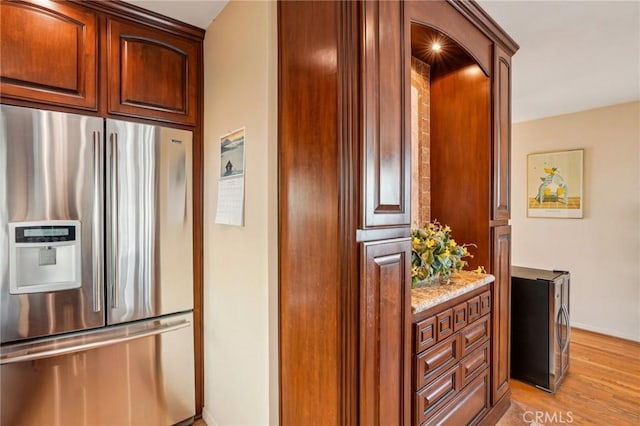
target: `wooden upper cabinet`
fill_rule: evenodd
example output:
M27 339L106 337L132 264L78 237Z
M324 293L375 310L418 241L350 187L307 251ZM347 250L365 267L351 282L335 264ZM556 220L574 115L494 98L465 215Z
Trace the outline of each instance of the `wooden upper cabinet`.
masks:
M134 23L108 19L107 27L108 50L107 55L108 71L108 113L158 119L164 121L195 125L197 112L199 58L198 54L199 44L195 42L155 29Z
M494 125L493 166L493 220L508 220L510 216L510 136L511 132L510 99L510 90L511 60L509 55L496 45L494 49L493 96Z
M1 1L0 6L1 23L0 28L0 50L2 58L0 65L0 91L3 97L92 110L97 110L97 19L94 13L67 2L40 1L36 3L17 1Z
M410 225L410 142L405 135L404 102L405 91L403 49L404 38L403 21L403 4L397 1L387 1L375 2L362 2L363 33L362 38L364 44L362 49L364 128L364 171L365 201L364 228L387 226Z

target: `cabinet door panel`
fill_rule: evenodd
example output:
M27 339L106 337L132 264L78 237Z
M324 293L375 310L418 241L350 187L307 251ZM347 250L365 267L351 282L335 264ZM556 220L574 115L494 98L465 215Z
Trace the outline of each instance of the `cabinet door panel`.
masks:
M65 2L51 2L47 1L36 3L2 1L0 5L1 14L0 37L0 50L2 54L0 91L4 97L97 110L97 97L96 50L97 42L95 14Z
M508 220L510 216L510 135L510 86L510 57L496 45L495 50L493 82L494 92L494 119L493 174L494 181L493 188L493 220Z
M493 341L491 398L494 405L508 390L510 370L509 361L510 345L510 301L511 297L510 256L511 226L494 227L492 272L495 277L492 313L493 319L493 328L492 337Z
M405 137L404 106L403 26L402 3L396 1L362 2L364 29L363 65L365 164L365 227L371 227L410 224L409 197L410 191L409 148Z
M157 30L131 23L109 20L108 25L109 50L108 57L109 79L108 103L109 113L155 118L165 121L189 124L195 124L197 100L197 72L199 65L198 47L197 43Z
M361 362L360 381L360 417L362 425L379 425L402 424L409 421L411 346L410 335L407 331L410 320L408 306L410 294L410 260L411 248L410 241L405 239L379 243L368 243L363 245L363 263L364 269L361 293L360 334L360 358Z

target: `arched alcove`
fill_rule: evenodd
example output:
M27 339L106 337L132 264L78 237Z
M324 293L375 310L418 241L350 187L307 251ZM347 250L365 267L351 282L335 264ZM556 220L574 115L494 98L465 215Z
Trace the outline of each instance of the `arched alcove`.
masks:
M477 244L470 266L489 266L489 238L486 221L490 210L491 140L491 81L487 71L474 56L452 37L444 32L429 26L413 22L411 26L411 116L412 162L412 221L414 226L433 220L450 225L458 241Z

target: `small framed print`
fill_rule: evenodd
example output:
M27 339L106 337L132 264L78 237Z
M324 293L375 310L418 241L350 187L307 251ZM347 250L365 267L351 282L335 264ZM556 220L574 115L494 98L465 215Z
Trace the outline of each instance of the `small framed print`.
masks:
M220 141L220 179L235 177L239 177L244 175L245 157L244 148L245 150L245 130L244 127L242 128L221 136Z
M583 191L583 165L584 149L563 151L536 153L527 155L527 217L553 218L583 218L583 208L584 204Z

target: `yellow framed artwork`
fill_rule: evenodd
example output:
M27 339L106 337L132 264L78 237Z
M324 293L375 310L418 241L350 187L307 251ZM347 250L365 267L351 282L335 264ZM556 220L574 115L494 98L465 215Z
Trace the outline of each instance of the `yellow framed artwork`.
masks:
M583 218L583 208L584 204L583 191L583 165L584 149L563 151L536 153L527 155L527 217L555 218Z

